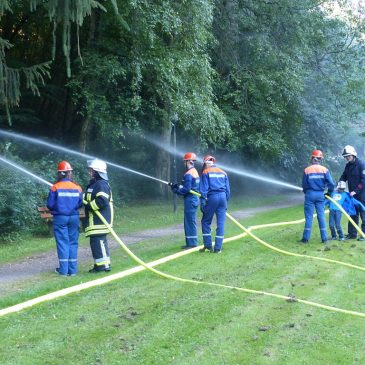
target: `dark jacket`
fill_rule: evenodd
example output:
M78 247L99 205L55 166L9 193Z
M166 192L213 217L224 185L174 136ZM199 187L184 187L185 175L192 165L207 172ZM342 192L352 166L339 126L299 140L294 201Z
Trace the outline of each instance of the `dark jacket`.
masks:
M355 160L352 162L348 162L345 167L344 171L339 180L348 182L348 186L349 192L355 191L356 195L355 198L364 202L365 200L365 163L359 159L355 157Z
M99 211L109 224L112 225L113 221L113 212L112 195L110 187L108 182L100 178L92 178L90 182L86 189L84 196L84 200L86 220L85 236L97 235L109 233L108 229L95 213L95 211Z

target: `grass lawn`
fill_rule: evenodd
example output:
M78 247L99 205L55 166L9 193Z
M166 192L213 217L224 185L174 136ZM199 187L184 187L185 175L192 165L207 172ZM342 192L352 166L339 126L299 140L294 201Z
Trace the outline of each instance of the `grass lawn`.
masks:
M46 303L0 318L2 345L0 349L1 364L88 364L92 365L135 364L234 365L251 364L364 364L365 319L274 298L200 285L181 283L161 278L149 272L144 271L120 280ZM363 296L365 289L364 272L328 263L282 255L266 248L249 237L225 244L222 255L194 253L156 267L160 270L180 277L260 290L286 295L291 294L297 297L337 307L365 312ZM309 245L303 246L296 242L301 236L303 225L268 228L255 231L256 235L269 243L289 251L330 258L365 266L364 245L355 241L331 243L332 251L324 251L318 233L318 226L314 223L313 236ZM61 278L44 274L36 281L24 285L22 292L1 296L0 304L2 308L45 293L90 280L90 274L85 273L86 267L80 267L81 274L74 278ZM184 239L180 237L165 237L134 245L131 249L146 262L177 252ZM299 219L303 217L302 206L270 211L239 221L245 226ZM113 272L137 265L121 250L113 255ZM227 221L226 237L240 233L236 226Z

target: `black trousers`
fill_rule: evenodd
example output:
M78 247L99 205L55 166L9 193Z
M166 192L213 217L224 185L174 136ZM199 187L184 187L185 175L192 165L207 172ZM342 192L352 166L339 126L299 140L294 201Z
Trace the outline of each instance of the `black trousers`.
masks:
M359 223L359 217L361 217L361 229L365 234L365 212L360 210L359 207L355 207L356 209L356 215L352 215L351 217L356 224L358 225ZM348 222L348 234L352 237L356 237L358 233L356 229L352 224L351 222Z
M103 235L96 235L90 236L90 245L95 264L95 265L100 266L109 267L110 263L110 256L108 244L107 239L107 235L105 234L101 234Z

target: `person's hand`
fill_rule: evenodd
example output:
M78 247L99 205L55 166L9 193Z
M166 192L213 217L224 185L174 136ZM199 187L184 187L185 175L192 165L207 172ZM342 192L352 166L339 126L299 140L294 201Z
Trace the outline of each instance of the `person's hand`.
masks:
M350 192L350 196L353 197L353 196L357 194L355 193L357 192L354 191Z
M330 196L331 197L329 193L327 191L325 194L324 192L324 196L327 200Z

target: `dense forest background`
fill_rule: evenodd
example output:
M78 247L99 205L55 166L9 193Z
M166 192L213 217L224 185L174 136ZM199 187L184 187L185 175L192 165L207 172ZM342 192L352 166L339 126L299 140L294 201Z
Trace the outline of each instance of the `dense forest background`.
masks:
M344 145L351 144L358 148L360 157L364 154L362 138L365 87L364 28L364 11L360 1L285 0L33 0L0 0L0 128L48 141L107 159L168 181L173 180L173 157L166 149L171 147L174 125L179 150L215 154L219 161L300 185L302 170L308 163L311 150L317 148L324 151L327 164L337 179L344 165L340 153ZM36 222L35 207L45 200L48 189L1 164L2 178L0 189L0 228L4 232L32 226ZM43 178L53 181L57 162L67 158L74 167L76 180L83 185L87 182L85 159L0 136L0 154L38 173ZM167 194L166 186L117 170L111 170L110 177L117 206L142 199L162 197ZM234 189L241 192L258 183L232 175ZM180 157L177 157L178 178L181 174ZM272 189L263 185L263 191Z

